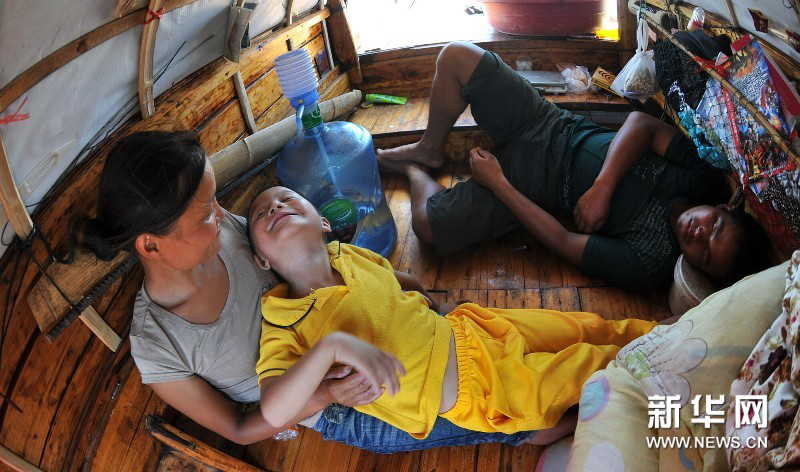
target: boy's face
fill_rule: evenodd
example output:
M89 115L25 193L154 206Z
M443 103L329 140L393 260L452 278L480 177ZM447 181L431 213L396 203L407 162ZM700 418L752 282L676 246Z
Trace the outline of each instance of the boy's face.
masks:
M256 256L262 266L269 266L269 260L280 258L285 259L305 241L319 242L323 233L331 230L326 218L321 218L313 205L300 195L287 188L277 186L266 190L256 197L251 204L248 217L250 237L254 247Z

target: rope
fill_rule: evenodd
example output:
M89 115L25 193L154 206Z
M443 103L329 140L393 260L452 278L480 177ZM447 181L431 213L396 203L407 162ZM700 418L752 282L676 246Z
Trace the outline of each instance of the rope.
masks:
M146 15L146 19L143 24L148 24L153 21L160 20L162 16L166 13L166 9L163 7L155 11L149 8L147 10Z

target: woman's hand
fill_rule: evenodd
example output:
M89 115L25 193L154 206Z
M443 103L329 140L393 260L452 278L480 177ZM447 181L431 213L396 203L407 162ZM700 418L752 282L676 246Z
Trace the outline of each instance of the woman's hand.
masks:
M609 212L610 200L612 193L604 186L596 183L580 197L575 207L573 216L578 229L582 232L588 234L595 232L602 227L606 220Z
M481 185L493 191L508 183L501 167L496 157L491 153L479 147L471 149L469 160L473 179Z
M365 376L357 372L354 372L352 366L335 366L329 372L322 384L327 390L333 402L350 407L365 405L375 401L383 391L372 387Z
M378 349L372 345L344 332L337 332L326 336L324 340L332 346L334 362L351 366L365 377L371 389L381 392L386 388L392 396L398 392L400 387L399 376L405 375L406 371L401 363L393 356Z

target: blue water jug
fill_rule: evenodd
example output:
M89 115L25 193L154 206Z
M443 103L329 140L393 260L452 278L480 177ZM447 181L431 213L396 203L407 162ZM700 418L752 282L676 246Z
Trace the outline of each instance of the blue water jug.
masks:
M312 61L306 50L298 49L276 57L276 69L282 90L296 111L297 135L286 144L279 156L277 167L279 178L283 184L304 196L329 220L332 229L329 238L367 248L387 257L393 251L396 241L396 230L393 218L384 197L371 135L361 126L348 122L323 123L318 104L317 78Z
M312 110L308 113L303 106L298 111L303 129L281 150L277 166L278 176L282 183L305 197L331 222L332 230L329 239L336 239L370 249L386 257L393 251L396 241L396 227L383 193L371 135L364 127L350 122L323 123L317 105L313 104Z

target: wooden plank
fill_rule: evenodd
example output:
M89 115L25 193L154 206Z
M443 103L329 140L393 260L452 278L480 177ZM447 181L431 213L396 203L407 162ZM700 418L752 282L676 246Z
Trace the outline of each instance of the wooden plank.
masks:
M347 4L342 0L330 0L329 7L332 13L328 21L330 27L328 32L332 42L331 46L334 53L342 65L342 70L348 73L351 83L359 85L363 80L359 58L347 14Z
M82 328L73 328L66 331L58 344L49 343L43 336L38 336L29 356L25 360L20 377L13 390L7 393L22 411L10 409L3 419L0 442L20 452L29 460L48 470L63 470L65 458L68 454L73 435L80 426L80 419L96 400L93 396L101 365L110 358L102 343L92 342L92 335ZM111 323L118 328L128 324L129 307L136 290L135 286L129 288L130 298L108 310L115 291L97 302Z
M84 251L79 251L75 256L73 262L69 264L57 263L50 264L46 269L46 273L57 282L60 290L56 289L47 277L41 277L35 286L31 289L27 299L41 332L47 333L71 308L70 304L78 303L88 290L98 284L105 275L112 271L128 258L128 254L121 252L111 261L103 261L98 259L91 253ZM64 294L69 299L65 301Z
M646 294L629 292L613 287L605 287L601 288L578 288L581 306L584 311L597 313L607 319L614 319L637 318L649 320L659 320L670 316L665 299L660 301L654 297L650 297Z
M619 35L619 65L625 64L633 55L637 47L636 30L637 25L635 16L628 11L628 0L617 0L617 16ZM607 69L614 71L620 70L620 67L612 69Z
M363 55L361 59L364 82L361 87L367 93L385 93L410 97L423 97L428 95L435 71L436 58L441 50L441 46L434 46ZM480 46L499 54L504 61L513 66L516 60L525 57L532 58L537 69L556 70L556 64L560 62L570 62L585 65L591 70L599 66L611 70L619 70L619 57L616 44L612 42L595 41L543 40L513 40L515 41L476 43Z
M267 470L276 472L291 471L300 453L302 441L306 428L300 428L299 435L297 438L290 440L276 440L272 439L266 440L247 446L245 452L245 460Z
M222 470L236 472L258 472L262 470L250 464L225 454L187 434L155 416L147 416L147 428L154 438L185 455L190 457L207 466Z
M41 469L26 461L8 449L1 445L0 446L0 463L4 464L14 471L23 472L41 472Z
M581 300L577 288L550 288L541 291L542 299L542 307L548 309L563 311L582 311Z
M161 454L164 448L161 443L153 439L147 430L145 421L139 420L137 423L136 430L128 447L119 472L133 472L155 470ZM152 415L162 416L172 411L157 395L153 394L147 402L143 414L143 418Z
M220 470L200 463L176 451L168 451L158 462L156 471L161 472L217 472Z
M297 458L292 469L295 471L319 471L323 470L327 472L343 472L347 471L352 451L351 447L338 442L323 440L321 435L315 431L306 429L303 434L301 446L302 453Z
M84 347L91 337L91 333L83 329L77 330L66 331L62 342L55 344L47 342L43 336L37 337L29 355L23 361L19 378L12 392L5 392L19 409L13 408L7 410L0 429L0 443L7 447L32 463L39 464L50 424L55 414L63 392L80 357Z
M33 230L33 223L29 215L21 198L14 180L6 153L2 135L0 135L0 198L5 214L16 234L23 240L28 237Z
M133 369L128 343L114 355L110 355L99 343L89 342L85 346L71 371L67 371L68 381L56 398L52 419L49 423L45 421L44 409L37 412L37 416L47 427L40 466L48 470L67 470L76 465L74 461L85 461L95 451L88 449L90 439L98 440L96 426L104 425L115 405L115 393ZM96 304L105 315L111 325L125 333L129 325L130 308L138 292L142 275L138 271L129 277L117 281ZM50 388L51 392L57 392L56 388ZM70 348L76 351L76 345Z
M481 247L482 257L482 266L480 277L480 289L521 289L525 287L524 272L524 267L522 259L523 249L517 245L515 240L508 235Z

